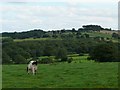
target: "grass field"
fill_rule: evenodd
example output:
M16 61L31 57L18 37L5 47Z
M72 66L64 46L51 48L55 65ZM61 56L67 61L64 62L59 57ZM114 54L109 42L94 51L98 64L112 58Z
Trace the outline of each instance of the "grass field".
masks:
M28 41L38 41L51 40L62 40L58 38L57 39L51 38L34 38L36 39L32 38L27 38L25 39L14 39L15 42L19 42Z
M71 87L76 88L74 87L85 88L117 88L118 86L118 63L98 63L89 61L87 62L80 62L74 63L76 62L69 63L65 63L47 64L39 64L38 67L38 71L37 75L27 74L26 71L26 66L28 66L24 64L18 65L3 65L3 72L2 70L3 75L2 80L2 84L3 88L38 88L45 87L49 88L66 87Z
M99 37L112 38L112 36L113 35L104 33L98 32L93 32L91 33L87 33L92 37L98 37L99 35Z
M118 42L118 40L113 38L112 39L112 34L108 34L99 32L88 32L86 33L90 35L90 37L102 37L111 39L113 42ZM25 39L14 39L15 42L19 42L28 41L38 41L51 40L63 40L60 38L27 38ZM66 34L70 34L68 33L63 33ZM5 38L7 37L2 37Z

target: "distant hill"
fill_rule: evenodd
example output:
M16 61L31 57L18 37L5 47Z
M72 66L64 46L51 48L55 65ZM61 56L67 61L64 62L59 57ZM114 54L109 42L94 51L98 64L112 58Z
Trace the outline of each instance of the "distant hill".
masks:
M10 37L14 39L23 39L32 37L35 38L41 38L45 33L45 31L38 29L39 30L34 30L23 32L15 32L11 33L7 32L2 33L2 37Z
M61 59L62 61L69 60L69 58L67 58L67 55L70 55L70 54L77 54L81 56L85 54L93 55L91 54L93 52L93 50L97 45L104 44L106 45L107 44L109 46L110 52L116 50L117 51L118 50L119 51L120 50L120 43L119 44L120 36L117 31L111 30L110 29L105 29L99 26L92 26L92 25L89 25L89 26L84 26L83 28L79 28L77 31L75 28L72 28L71 30L65 30L65 29L55 31L43 31L44 30L38 29L37 30L26 31L26 32L13 32L13 33L5 32L5 33L2 33L2 55L3 57L2 57L3 61L2 63L6 64L6 63L11 63L12 64L22 64L22 63L27 63L29 59L30 60L31 58L36 59L42 56L54 56L56 60L58 60L59 61ZM118 60L119 57L117 56L117 54L114 55L114 57L118 57L118 58L115 58L116 61ZM106 51L107 49L105 50L105 53L103 53L102 51L99 53L102 56L101 53L106 55ZM42 59L45 60L49 62L50 61L51 62L52 59ZM98 49L102 49L104 51L104 49L98 47ZM111 46L116 48L111 49ZM107 59L108 62L110 59ZM109 55L109 51L108 51L108 55ZM105 48L108 48L105 46ZM97 50L96 48L95 50ZM98 53L98 51L96 51ZM113 53L111 55L113 55ZM112 57L110 56L110 58ZM61 57L58 57L61 56ZM88 58L91 59L91 58Z
M86 32L98 32L106 34L118 33L115 31L111 30L111 27L110 29L101 27L102 26L96 25L84 25L84 27L83 25L81 29L80 27L77 31L75 28L73 28L70 30L64 30L66 29L58 30L46 31L39 29L32 30L24 32L12 32L14 33L4 32L2 33L2 37L10 37L14 39L19 39L34 38L47 38L51 37L56 38L60 37L64 37L68 36L66 37L72 36L73 33L77 35L79 37L83 37L79 35L81 35L81 33Z
M117 33L119 32L114 30L108 31L110 30L103 30L99 31L102 33L109 34Z

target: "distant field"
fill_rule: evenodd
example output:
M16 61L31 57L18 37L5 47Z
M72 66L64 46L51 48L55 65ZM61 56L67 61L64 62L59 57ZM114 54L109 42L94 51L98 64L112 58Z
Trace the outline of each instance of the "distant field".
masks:
M116 42L118 41L114 39L114 41L112 38L112 34L108 34L100 32L89 32L88 35L89 33L90 37L99 37L110 38L111 39L115 42ZM14 39L15 42L30 41L34 41L45 40L58 40L56 39L61 40L63 39L59 38L27 38L25 39ZM66 33L64 34L68 34L70 33Z
M87 33L92 37L97 37L97 36L101 37L112 38L112 34L108 34L99 32L90 32L92 33Z
M58 39L48 38L34 38L36 39L32 38L27 38L25 39L14 39L15 42L19 42L26 41L33 41L46 40L56 40ZM59 38L58 40L60 40Z
M56 87L54 88L61 87L70 87L89 88L117 88L118 86L118 64L117 62L107 63L98 63L90 61L84 60L87 57L83 56L80 57L76 56L78 57L74 57L74 61L71 63L64 63L46 64L39 64L38 67L38 71L37 75L34 76L30 74L29 76L26 72L26 65L20 64L22 65L3 65L3 78L2 76L3 84L3 88L37 88L44 87L51 88ZM79 62L82 61L84 62ZM75 62L76 61L78 62Z

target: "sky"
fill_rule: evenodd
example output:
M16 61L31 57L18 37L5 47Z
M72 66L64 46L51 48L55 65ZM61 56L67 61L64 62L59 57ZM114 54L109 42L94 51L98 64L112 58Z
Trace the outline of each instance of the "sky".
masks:
M118 0L43 0L19 0L0 0L0 26L1 30L0 32L18 32L27 31L35 29L41 29L46 31L51 30L70 29L75 28L76 30L84 25L90 25L88 24L96 25L100 25L105 28L111 28L115 30L119 29L118 28Z

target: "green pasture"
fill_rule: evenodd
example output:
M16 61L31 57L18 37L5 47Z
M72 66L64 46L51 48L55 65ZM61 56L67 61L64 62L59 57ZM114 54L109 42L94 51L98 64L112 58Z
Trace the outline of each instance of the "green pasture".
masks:
M86 33L90 35L90 37L102 37L111 39L113 42L118 42L118 40L111 37L113 36L110 34L103 33L99 32L88 32ZM15 42L19 42L28 41L38 41L51 40L63 40L60 38L27 38L25 39L14 39ZM66 34L71 34L69 33L63 33ZM4 38L6 38L5 36ZM83 34L84 34L84 33L83 32Z
M28 41L37 41L44 40L42 41L47 40L58 40L56 39L60 40L58 37L57 39L51 38L27 38L25 39L14 39L15 42L19 42Z
M38 70L37 75L27 74L26 69L27 64L9 65L3 65L2 68L3 68L2 73L2 87L5 88L39 88L43 87L52 88L58 88L63 87L63 88L67 87L74 88L76 87L81 88L117 88L118 86L118 63L116 62L100 63L84 60L83 59L85 59L85 56L81 56L81 58L77 57L73 57L75 61L79 61L81 59L80 61L82 61L84 62L75 62L69 63L65 62L61 63L45 64L39 64L38 66Z
M92 37L103 37L108 38L112 38L112 35L111 34L107 34L99 32L90 32L92 33L87 33Z

